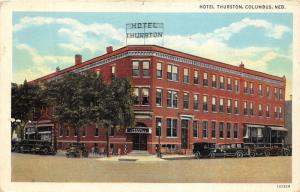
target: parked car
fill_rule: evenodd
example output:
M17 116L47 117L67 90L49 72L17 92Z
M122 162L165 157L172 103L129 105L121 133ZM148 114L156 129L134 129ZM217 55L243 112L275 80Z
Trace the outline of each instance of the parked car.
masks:
M47 141L35 140L22 140L21 142L17 142L13 144L12 145L12 151L20 153L31 153L38 154L51 155L55 155L56 152L55 151L53 147L51 142Z
M66 153L66 157L88 157L88 153L89 154L84 144L82 143L71 143L67 149Z
M215 144L213 143L202 142L198 142L193 144L193 154L194 154L196 159L198 159L202 157L211 157L211 151L215 149L214 148Z

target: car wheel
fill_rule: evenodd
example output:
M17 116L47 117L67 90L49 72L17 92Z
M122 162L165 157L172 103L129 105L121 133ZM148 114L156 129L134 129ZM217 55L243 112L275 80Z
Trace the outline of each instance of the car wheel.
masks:
M215 154L214 153L210 153L209 157L212 159L216 158L215 157Z
M270 152L271 151L267 150L265 152L264 150L264 154L266 157L270 156Z
M255 157L256 155L256 153L254 152L250 152L249 156L251 157Z
M200 159L200 152L196 152L195 154L195 158L198 159Z
M242 158L243 157L243 153L241 151L237 151L239 152L236 152L236 157L238 158Z
M48 148L46 148L43 150L43 154L47 155L49 153Z
M283 152L284 157L285 156L289 156L290 152L289 150L285 149Z

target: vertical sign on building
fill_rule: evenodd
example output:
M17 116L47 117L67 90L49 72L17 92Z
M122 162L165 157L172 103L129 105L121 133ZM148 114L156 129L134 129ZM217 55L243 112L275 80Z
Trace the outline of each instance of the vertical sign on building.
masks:
M127 23L126 26L126 46L127 44L129 39L139 39L143 40L143 44L145 45L146 43L146 39L153 38L161 38L162 40L162 47L163 45L163 41L164 41L163 37L164 29L164 23L148 22L144 22L142 23Z

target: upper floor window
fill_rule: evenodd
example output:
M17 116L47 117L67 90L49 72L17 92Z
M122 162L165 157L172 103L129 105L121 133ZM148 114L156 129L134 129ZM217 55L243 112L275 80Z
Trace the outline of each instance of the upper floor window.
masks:
M216 76L214 73L212 76L212 86L213 88L217 88L217 83Z
M220 138L224 138L224 122L219 122L219 136Z
M262 84L259 84L259 95L262 96L263 96Z
M158 78L162 78L163 77L162 64L163 63L157 63L156 70L157 79Z
M270 95L270 87L268 85L266 88L266 95L269 99Z
M132 64L132 75L135 76L140 76L139 62L137 61L133 61Z
M149 88L142 88L142 105L149 105Z
M283 98L283 91L280 87L279 92L279 97L281 101Z
M169 64L167 66L167 79L170 80L177 81L179 80L178 71L178 66Z
M270 117L270 105L267 105L266 108L266 117Z
M149 77L150 75L150 62L148 61L143 61L143 76L145 77Z
M111 71L112 76L112 80L114 80L116 76L115 73L115 66L112 66Z
M238 123L234 123L234 138L237 139L238 137Z
M193 121L193 136L194 138L198 138L198 121Z
M137 105L140 103L139 96L139 88L134 88L133 91L134 100L134 104Z
M71 136L70 135L70 127L67 127L66 134L67 137Z
M211 136L212 138L216 138L216 123L217 122L213 121L211 123Z
M282 107L280 105L279 110L279 118L282 118L283 117L282 112Z
M239 83L237 79L235 79L235 91L238 92L239 92Z
M254 105L252 101L250 104L250 115L254 116L252 115L254 115Z
M247 94L248 92L248 85L247 81L244 81L244 93Z
M94 136L97 137L99 136L99 128L97 124L96 125L94 131Z
M85 137L87 136L87 127L83 127L83 131L82 136Z
M278 99L278 92L276 86L274 89L274 98L277 99Z
M178 106L178 93L177 91L173 91L169 90L168 92L167 90L167 107L172 107L177 108Z
M62 137L63 136L64 128L63 124L61 122L59 129L60 127L59 132L59 136Z
M250 94L254 94L254 86L252 82L250 82Z
M227 113L232 113L232 101L233 100L229 99L227 101Z
M220 76L220 89L225 89L224 78L224 76Z
M219 111L220 112L224 112L224 98L220 98Z
M216 98L217 97L212 97L212 112L216 112L217 111Z
M207 112L208 110L208 96L204 95L203 98L203 111Z
M227 128L226 126L227 130L227 138L230 139L231 137L231 131L232 127L231 129L231 123L227 123Z
M189 69L188 68L184 68L184 83L189 83Z
M244 101L244 115L248 115L248 112L247 101Z
M239 102L240 101L236 100L234 102L234 112L235 114L239 114Z
M194 110L199 110L199 95L198 94L194 94Z
M199 71L196 71L195 69L194 74L194 84L199 84Z
M202 136L203 138L207 138L208 136L208 121L203 121L203 131Z
M203 73L203 84L204 86L208 86L208 75L205 71L205 73Z
M184 95L183 100L183 107L184 109L188 109L189 107L189 93L184 93L183 97Z
M74 137L77 137L78 135L78 129L75 128L74 131Z
M262 104L259 104L258 113L259 116L262 116L262 112L263 114L262 109Z
M232 85L231 78L227 78L227 90L232 90Z
M162 104L163 90L161 89L156 89L156 106L162 106Z
M277 118L279 117L277 111L277 107L275 105L274 110L274 117Z

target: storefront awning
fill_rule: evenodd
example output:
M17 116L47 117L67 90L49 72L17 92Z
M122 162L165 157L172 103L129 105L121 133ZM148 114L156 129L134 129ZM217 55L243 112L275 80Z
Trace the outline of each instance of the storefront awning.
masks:
M256 128L265 128L265 126L252 124L247 124L247 128L251 127Z
M287 133L288 129L284 127L268 126L272 129L270 130L281 131L286 131Z

